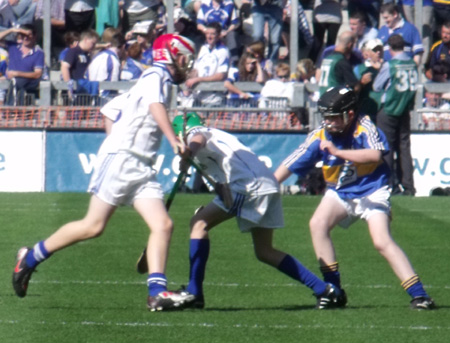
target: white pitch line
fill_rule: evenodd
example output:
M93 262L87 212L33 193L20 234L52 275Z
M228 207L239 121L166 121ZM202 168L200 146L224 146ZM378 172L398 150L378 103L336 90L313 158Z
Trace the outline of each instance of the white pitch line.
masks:
M333 330L337 329L358 330L378 330L382 329L414 331L443 330L450 330L450 326L388 326L366 325L346 325L348 326L319 324L309 325L295 324L297 325L279 324L274 324L266 325L257 323L251 324L245 324L237 323L233 324L213 323L181 323L159 322L150 322L146 321L142 322L107 322L91 321L71 322L61 321L57 322L39 321L34 322L18 320L0 320L0 325L17 325L26 324L27 326L32 325L65 326L71 325L74 326L79 326L130 327L181 327L214 328L245 329L254 329L265 330L269 329L284 330L290 330L294 329L303 330Z
M123 286L134 285L145 285L147 281L125 281L103 280L96 280L98 281L90 280L50 280L46 281L30 280L30 283L41 284L66 284L89 285L119 285ZM257 288L272 287L297 287L302 285L299 283L260 283L254 284L246 283L242 284L236 283L224 283L204 282L204 286L225 287L253 287ZM397 287L394 285L387 285L383 284L369 285L343 284L343 288L367 288L371 289L390 288ZM431 289L450 289L450 285L438 286L428 285L424 285L424 288ZM169 285L179 285L184 283L170 282Z

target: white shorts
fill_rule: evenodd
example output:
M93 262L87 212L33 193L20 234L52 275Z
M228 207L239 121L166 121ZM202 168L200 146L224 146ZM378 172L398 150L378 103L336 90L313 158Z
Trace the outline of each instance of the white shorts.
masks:
M150 164L136 156L128 153L121 153L117 154L104 154L98 155L96 163L88 189L88 191L107 203L116 206L133 204L134 200L139 198L164 199L164 194L161 185L156 180L156 172L152 169Z
M331 197L340 203L345 209L347 213L347 217L340 222L339 225L344 228L348 228L352 224L359 218L363 219L367 221L373 213L384 213L390 216L391 211L390 200L389 202L391 192L388 190L388 186L384 186L373 193L365 197L354 199L341 199L335 190L327 190L324 196Z
M227 209L222 201L217 196L213 201L213 203L225 211L236 216L239 229L243 232L250 232L252 228L259 228L274 229L284 227L284 218L281 197L279 193L268 194L264 195L252 196L233 192L233 197L234 201L231 209Z

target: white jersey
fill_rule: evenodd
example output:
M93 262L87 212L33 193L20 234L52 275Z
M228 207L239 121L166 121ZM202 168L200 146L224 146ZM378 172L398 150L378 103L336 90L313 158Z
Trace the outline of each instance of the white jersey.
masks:
M90 63L87 70L87 76L88 80L93 81L119 81L119 79L121 68L121 64L119 59L117 55L113 50L108 49L98 53Z
M255 196L279 192L279 185L273 174L259 158L249 148L244 145L234 136L221 130L204 127L196 127L189 132L187 139L188 145L194 135L199 134L203 135L206 139L206 146L199 150L195 157L195 159L205 172L217 182L224 183L228 183L232 191L242 194L246 194Z
M211 50L207 44L203 45L200 50L197 58L195 62L194 69L197 70L199 77L204 77L213 75L217 73L223 73L227 74L229 66L229 62L230 56L229 50L223 42L218 42L216 46Z
M110 153L129 152L137 156L145 158L153 162L160 145L162 137L162 132L153 117L149 111L149 106L153 103L161 103L167 106L169 101L170 88L173 82L165 64L155 63L152 67L146 70L135 85L126 93L119 98L124 100L120 106L114 101L115 119L110 135L105 140L100 148L99 153ZM111 106L106 105L101 111L109 112Z

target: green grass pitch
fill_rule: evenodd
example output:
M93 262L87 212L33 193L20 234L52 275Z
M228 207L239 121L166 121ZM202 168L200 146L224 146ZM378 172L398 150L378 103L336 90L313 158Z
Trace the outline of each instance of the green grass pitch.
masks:
M40 266L31 281L27 297L21 300L15 296L10 283L17 249L22 246L29 246L53 233L61 224L83 217L88 203L88 194L50 193L0 193L0 343L98 342L226 342L331 342L335 343L402 342L450 342L450 210L450 197L425 198L393 197L393 236L409 257L427 289L440 308L435 311L414 311L409 309L409 298L386 262L373 248L365 223L360 221L347 230L336 228L333 233L340 265L343 285L349 297L348 307L342 310L320 311L314 309L315 299L309 289L269 267L260 263L254 258L250 234L240 234L233 219L211 231L211 251L205 283L206 309L151 313L146 310L146 277L135 273L135 262L147 239L148 231L143 222L131 208L120 208L113 217L103 236L60 251ZM275 234L275 245L300 259L305 266L318 273L308 229L308 221L321 197L285 196L283 200L286 226ZM175 289L188 281L188 222L194 210L211 199L211 195L177 194L170 211L175 227L167 273L171 289Z

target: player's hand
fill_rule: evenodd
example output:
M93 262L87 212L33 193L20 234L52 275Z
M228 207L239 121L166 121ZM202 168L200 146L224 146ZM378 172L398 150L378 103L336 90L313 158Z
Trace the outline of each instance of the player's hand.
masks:
M335 155L338 150L334 144L330 141L326 140L322 140L320 143L320 149L323 151L328 151L329 154L334 155Z
M228 184L218 183L216 183L215 187L215 191L216 193L223 202L226 208L229 209L232 207L233 203L233 199L231 191Z

